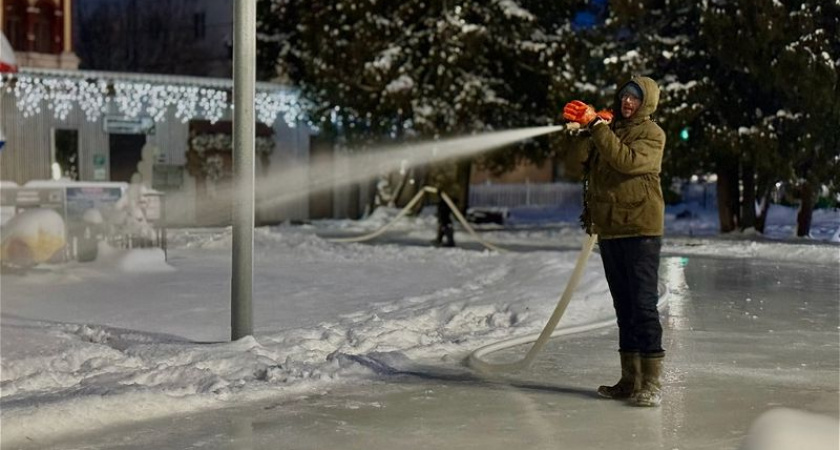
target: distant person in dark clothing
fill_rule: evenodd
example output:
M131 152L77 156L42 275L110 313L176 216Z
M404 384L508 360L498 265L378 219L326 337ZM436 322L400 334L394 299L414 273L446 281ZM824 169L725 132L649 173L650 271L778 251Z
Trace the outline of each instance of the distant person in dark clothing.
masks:
M438 224L436 238L432 243L437 246L450 247L455 247L454 232L454 224L452 218L453 213L452 209L443 198L444 193L458 208L458 204L460 197L461 189L458 183L458 168L456 163L451 161L444 161L430 166L426 181L428 185L438 189L437 218Z
M437 208L437 217L438 225L436 238L434 242L435 245L446 247L455 247L454 234L454 228L452 220L452 211L450 207L440 195L439 197Z

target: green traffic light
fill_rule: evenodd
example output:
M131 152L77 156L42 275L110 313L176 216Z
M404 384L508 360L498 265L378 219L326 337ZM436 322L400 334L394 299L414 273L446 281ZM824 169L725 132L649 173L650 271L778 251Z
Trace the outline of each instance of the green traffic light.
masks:
M681 140L686 141L689 139L689 127L684 127L680 132L680 136Z

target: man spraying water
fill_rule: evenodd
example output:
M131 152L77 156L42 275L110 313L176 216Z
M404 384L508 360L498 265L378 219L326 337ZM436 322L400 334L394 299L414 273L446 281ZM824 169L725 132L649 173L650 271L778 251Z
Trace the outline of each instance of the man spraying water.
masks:
M664 200L659 177L665 144L665 133L651 118L658 104L660 91L654 80L646 77L636 77L619 88L615 101L615 108L619 113L616 120L609 111L596 112L592 106L577 100L565 104L563 117L582 126L581 141L589 156L586 161L584 210L582 221L587 233L599 235L599 247L618 322L621 377L616 385L598 387L599 396L615 399L627 399L639 406L658 406L661 401L661 378L664 353L662 346L662 329L657 308L660 253L664 228Z

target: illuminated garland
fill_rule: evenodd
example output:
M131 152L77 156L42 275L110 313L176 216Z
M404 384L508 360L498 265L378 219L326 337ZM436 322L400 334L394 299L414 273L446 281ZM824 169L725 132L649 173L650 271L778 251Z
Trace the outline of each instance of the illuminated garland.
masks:
M232 135L224 133L217 133L215 134L198 134L190 139L190 148L203 155L207 151L211 150L231 152L233 147ZM271 154L274 149L274 141L271 137L257 136L255 139L255 152L258 154Z
M14 93L17 105L24 117L31 117L41 113L43 107L52 112L53 116L59 120L65 120L74 107L78 107L89 121L95 121L111 111L112 103L120 114L133 118L143 115L151 117L155 122L163 121L168 110L174 109L174 115L184 123L194 119L205 119L214 124L233 109L228 90L195 86L173 85L145 82L117 81L107 81L100 79L86 79L37 77L19 74L3 74L0 79L7 92ZM288 126L293 127L303 118L301 99L297 94L283 90L257 92L255 98L256 115L259 121L271 126L280 117Z
M259 121L268 124L273 124L281 114L284 121L291 126L304 115L301 105L301 99L298 95L287 92L277 91L275 92L258 92L255 97L255 102L257 106L257 117Z

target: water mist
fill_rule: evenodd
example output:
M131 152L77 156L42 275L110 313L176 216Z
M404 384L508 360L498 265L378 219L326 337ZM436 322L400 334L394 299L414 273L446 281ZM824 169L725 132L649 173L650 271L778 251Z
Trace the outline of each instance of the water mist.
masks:
M311 194L335 187L344 186L371 180L382 174L392 173L401 169L421 166L446 160L452 161L481 154L513 143L564 129L564 125L557 125L509 130L477 135L409 144L397 144L355 153L341 161L343 167L337 171L334 162L305 164L300 163L272 172L270 176L259 178L257 184L259 203L258 208L262 209L286 206L305 199ZM230 185L217 186L214 202L226 203L231 201L233 192ZM173 195L167 201L175 208L187 199L182 195Z

